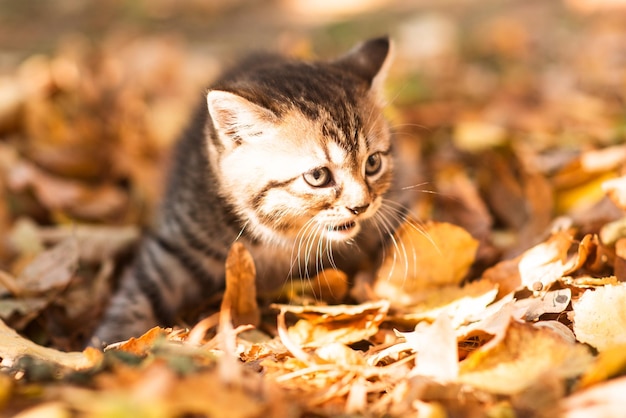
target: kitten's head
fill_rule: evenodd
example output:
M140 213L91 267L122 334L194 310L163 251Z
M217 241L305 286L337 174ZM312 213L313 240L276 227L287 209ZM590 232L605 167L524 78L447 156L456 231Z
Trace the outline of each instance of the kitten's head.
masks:
M249 69L244 68L209 92L207 98L210 120L208 144L210 163L218 179L221 194L247 222L246 229L261 240L289 245L305 236L314 236L336 242L351 241L359 232L363 221L373 216L381 205L383 195L391 185L392 167L390 132L381 112L383 105L381 87L389 62L390 43L385 37L363 43L335 61L306 63L298 61L270 59L251 63Z

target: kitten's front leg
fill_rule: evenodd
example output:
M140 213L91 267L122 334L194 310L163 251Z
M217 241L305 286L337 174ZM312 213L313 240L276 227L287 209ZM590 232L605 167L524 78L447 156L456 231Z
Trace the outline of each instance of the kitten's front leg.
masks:
M128 271L123 278L120 289L116 292L111 300L104 317L96 330L89 344L96 347L126 340L131 337L141 335L151 328L157 325L158 323L149 299L146 295L139 287L136 277L132 277L132 271Z

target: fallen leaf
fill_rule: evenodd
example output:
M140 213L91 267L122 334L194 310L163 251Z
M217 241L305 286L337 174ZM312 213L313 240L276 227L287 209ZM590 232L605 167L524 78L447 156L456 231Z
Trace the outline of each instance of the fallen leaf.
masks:
M333 363L339 366L360 366L365 364L364 358L359 351L355 351L344 344L338 342L320 346L314 351L318 358L329 363Z
M70 418L72 415L68 407L61 402L52 401L41 404L23 411L18 414L14 415L13 418Z
M577 384L577 388L582 389L595 385L599 383L624 374L626 371L626 344L619 344L611 347L599 353L594 362L585 372Z
M76 240L72 238L68 238L51 248L37 255L35 259L25 267L16 279L16 283L19 290L18 296L29 295L38 295L63 288L67 286L75 271L78 266L78 256L79 252Z
M38 345L31 341L22 337L0 320L0 356L2 359L3 365L8 366L14 363L18 359L24 356L31 356L49 363L56 364L76 370L82 370L90 368L96 365L94 361L95 357L91 354L88 355L84 352L64 352Z
M602 185L602 189L617 206L623 210L626 210L626 175L621 177L605 181ZM626 161L626 157L624 157L624 161Z
M389 300L394 305L404 306L412 304L421 297L421 293L425 290L450 285L458 285L466 275L474 259L479 243L462 228L446 223L430 222L419 227L409 223L401 226L396 234L395 240L398 244L388 250L383 264L378 273L374 289L376 294Z
M158 327L154 327L139 337L133 337L126 341L114 344L115 345L109 347L114 348L119 351L123 351L140 356L146 355L148 351L152 348L157 340L166 338L168 334L168 330Z
M72 216L97 221L118 218L128 205L128 196L118 187L112 184L104 184L97 186L92 186L76 181L54 176L45 172L31 164L26 162L21 162L10 170L8 181L11 189L17 191L32 189L38 198L50 211L65 211Z
M107 260L113 259L130 251L133 246L137 243L140 237L140 231L138 227L134 226L110 226L88 225L63 225L54 227L41 227L36 229L36 233L43 244L50 245L54 245L69 238L74 239L77 243L80 261L90 263L101 263Z
M290 312L302 317L296 324L288 329L289 339L301 347L318 347L335 342L349 344L365 339L375 334L378 330L378 326L384 319L389 307L389 302L381 300L357 305L309 306L272 305L275 308L280 309L281 313Z
M496 124L478 120L464 120L457 123L455 127L453 135L454 143L460 150L471 152L478 152L490 148L496 147L504 142L506 138L506 131L503 127Z
M523 319L529 322L537 321L541 315L548 313L561 313L567 308L571 300L571 290L569 288L546 292L539 297L530 297L519 301L514 304L517 309L525 309Z
M565 418L609 417L619 417L623 415L624 411L624 392L626 389L626 377L622 377L617 379L602 383L582 391L578 392L571 396L562 400L559 404L561 410L559 415Z
M616 285L608 285L597 288L593 291L586 291L573 305L573 321L574 331L578 340L591 345L601 352L614 346L626 343L626 284L620 283Z
M412 376L426 376L431 377L440 382L449 382L457 379L459 370L458 360L457 341L452 322L446 313L442 313L432 324L421 323L416 326L415 331L407 333L397 332L406 339L407 343L417 354L415 365L411 372Z
M564 273L567 269L565 264L567 259L568 251L572 244L573 238L569 231L559 231L551 236L546 242L539 244L525 252L519 261L518 267L520 272L521 284L530 289L534 289L539 285L541 289L548 289L550 285L562 277Z
M242 243L237 242L232 245L226 260L226 288L222 304L222 308L227 305L232 311L232 319L234 327L244 324L250 324L256 326L260 324L260 312L256 298L256 269L251 255Z
M626 282L626 238L620 238L615 244L615 251L614 272L616 277L618 281L622 282Z
M485 310L486 306L493 302L498 292L498 288L488 281L484 280L469 283L463 287L451 286L446 286L439 289L429 290L425 290L419 303L398 310L394 317L402 321L433 321L443 313L449 316L454 326L458 326L464 323L470 318L477 316Z
M497 344L489 344L470 353L467 358L460 363L459 381L493 393L512 395L518 393L534 384L546 374L558 377L564 383L565 379L573 378L583 373L592 362L592 355L585 346L568 342L552 331L547 329L536 329L531 325L513 321L509 325L504 338Z

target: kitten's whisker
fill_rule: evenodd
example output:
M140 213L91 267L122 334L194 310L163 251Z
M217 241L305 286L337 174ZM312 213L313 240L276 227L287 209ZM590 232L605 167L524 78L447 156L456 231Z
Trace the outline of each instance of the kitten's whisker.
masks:
M389 127L391 128L395 135L396 134L403 134L410 135L409 133L396 131L397 128L403 128L407 127L424 129L425 131L432 132L432 128L424 125L413 123L400 123L398 124L394 124Z
M390 200L385 200L388 209L396 211L397 214L402 217L406 225L418 232L427 239L440 254L443 255L443 253L440 248L429 233L425 230L416 217L410 217L408 216L411 212L407 206L397 202Z
M294 265L298 265L298 274L300 278L304 277L302 267L302 257L305 256L303 249L304 240L308 237L308 232L314 224L314 219L309 219L300 229L297 234L293 244L290 259L292 260L290 267L289 274L293 279L293 273ZM305 266L307 264L305 258ZM296 253L294 258L294 252Z
M381 214L381 220L383 220L385 228L386 228L398 254L396 257L396 252L394 252L394 268L397 261L397 256L401 256L404 262L404 277L408 276L409 270L409 266L408 255L406 247L403 241L398 239L394 233L395 227L395 222L389 219L389 216L400 222L405 219L398 217L396 212L392 212L389 208L385 206L381 206L379 210Z
M239 232L236 238L235 237L235 241L238 241L240 239L244 232L250 221L246 221Z
M315 240L316 234L309 231L306 237L304 251L304 263L305 275L300 278L310 279L310 275L311 273L309 267L311 263L311 256L315 245L314 240ZM316 222L312 222L313 230L318 229Z
M430 182L420 182L422 183L418 183L406 186L400 187L400 190L413 190L426 185L430 184ZM439 194L438 192L433 190L428 190L420 189L415 191Z
M399 211L391 206L388 205L381 207L383 215L392 217L395 221L406 225L412 223L411 219L408 218L404 213ZM405 262L405 276L409 276L409 259L404 240L402 237L398 236L402 249ZM415 247L412 242L411 242L409 247L411 251L412 255L414 269L418 268L416 262L417 256ZM397 229L396 225L392 223L391 228ZM417 272L414 270L413 275Z

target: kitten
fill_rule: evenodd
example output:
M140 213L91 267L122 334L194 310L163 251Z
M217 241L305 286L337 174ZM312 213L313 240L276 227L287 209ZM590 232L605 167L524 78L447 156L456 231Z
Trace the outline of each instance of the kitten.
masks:
M154 325L172 326L182 308L197 306L224 287L224 260L232 243L238 240L252 253L257 269L258 289L271 289L292 278L306 277L333 265L352 276L379 256L381 246L401 220L401 216L386 216L381 207L387 207L387 214L398 215L400 205L388 203L394 168L390 130L383 116L382 84L389 62L390 43L386 37L365 42L338 59L330 62L306 62L274 56L255 56L243 61L212 86L191 125L175 149L173 167L166 193L153 229L144 237L132 269L123 279L95 335L97 341L110 343L141 334Z

